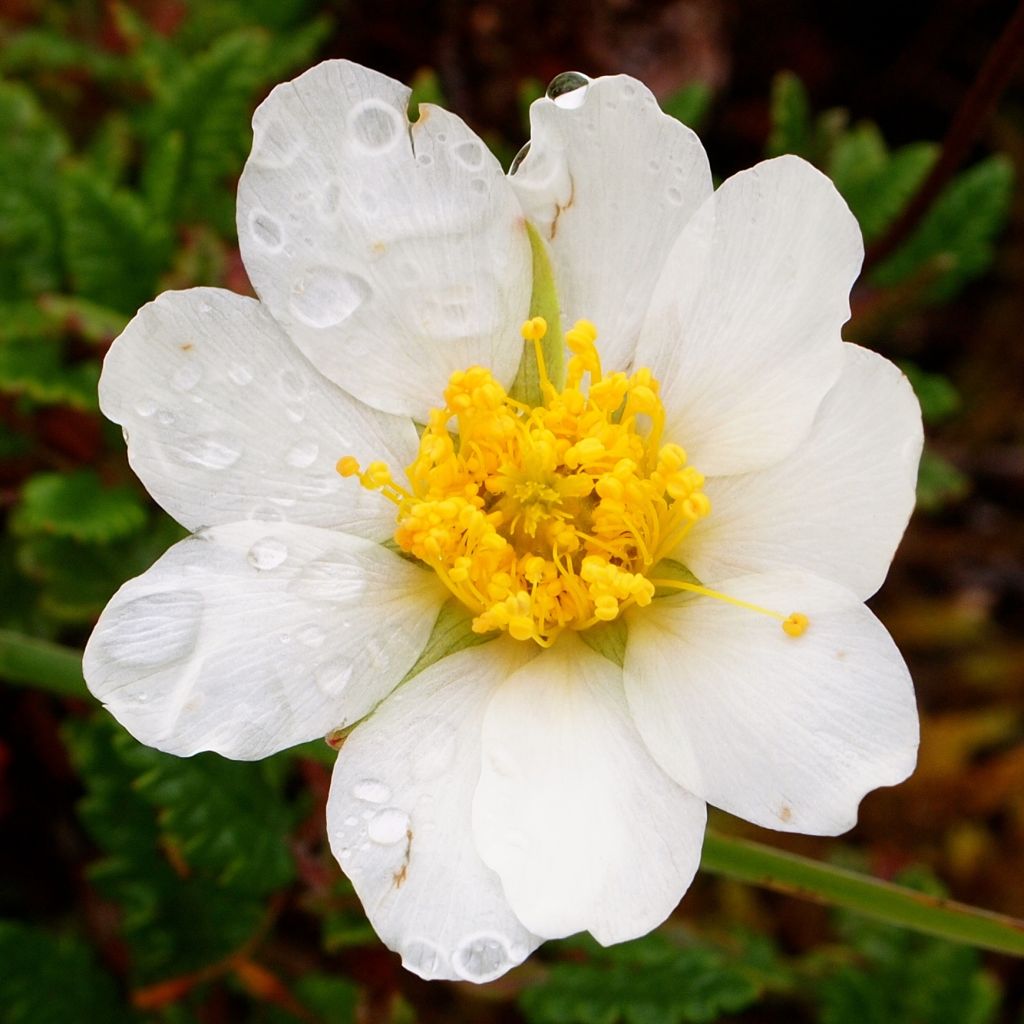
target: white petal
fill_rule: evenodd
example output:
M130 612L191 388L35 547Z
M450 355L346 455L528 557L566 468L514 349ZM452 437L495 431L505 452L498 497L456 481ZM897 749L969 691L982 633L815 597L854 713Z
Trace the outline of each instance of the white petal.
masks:
M654 294L637 349L636 364L650 367L659 381L667 416L665 437L685 447L697 468L708 476L741 473L770 464L790 452L808 431L820 402L839 375L842 362L840 327L850 316L849 293L863 259L863 244L857 222L832 183L812 166L796 157L780 157L729 178L692 218L672 250Z
M912 684L902 658L883 626L848 590L805 573L774 573L737 578L718 585L727 595L786 613L801 611L809 617L810 625L801 637L788 637L775 619L710 598L667 599L631 614L624 672L627 697L638 728L655 758L676 781L716 806L755 823L780 830L827 835L842 833L854 825L859 802L869 790L903 781L915 767L918 724Z
M238 187L238 232L243 259L257 293L311 361L332 380L374 407L425 421L429 408L438 405L449 374L475 364L485 365L506 383L514 376L521 354L520 324L528 312L531 284L531 252L519 206L494 157L458 117L426 104L414 126L407 122L408 87L347 61L327 61L273 91L254 116L254 146Z
M125 584L108 604L91 637L83 660L88 686L128 731L143 743L183 756L209 749L237 759L256 759L354 722L371 710L408 671L425 645L444 595L433 576L378 545L349 535L302 526L252 522L216 527L174 545L147 573Z
M130 463L150 493L177 520L190 529L254 519L283 520L342 530L375 539L387 538L394 530L394 507L387 501L338 476L334 466L341 455L352 454L364 463L383 459L400 472L415 456L418 441L412 422L362 405L317 373L293 346L258 301L221 290L200 288L164 294L141 309L107 354L100 383L100 402L104 415L125 428Z
M513 910L529 930L548 939L586 929L605 945L645 934L666 919L689 885L699 863L705 820L705 804L671 782L652 760L631 721L622 689L621 671L570 634L562 634L555 646L520 669L499 688L486 713L483 735L483 769L474 804L474 825L478 848L485 862L499 873Z
M376 931L389 947L402 955L404 966L422 977L489 982L522 961L541 941L524 928L507 904L498 876L483 863L474 845L471 825L472 799L480 772L480 736L484 712L495 689L530 653L522 644L504 639L444 658L400 688L346 739L335 768L327 810L328 830L332 851L351 880Z
M542 98L532 105L530 151L511 179L524 210L549 244L565 323L584 317L597 324L602 362L610 369L626 369L631 361L639 329L655 285L672 246L688 219L713 190L708 160L698 137L680 122L662 113L648 88L627 76L603 77L554 101Z
M741 476L710 479L706 486L713 514L698 523L677 556L708 584L728 576L790 567L804 569L847 586L863 599L872 595L882 583L915 504L915 483L923 439L920 408L909 382L896 366L871 351L845 344L844 372L824 400L808 436L790 455L766 469Z

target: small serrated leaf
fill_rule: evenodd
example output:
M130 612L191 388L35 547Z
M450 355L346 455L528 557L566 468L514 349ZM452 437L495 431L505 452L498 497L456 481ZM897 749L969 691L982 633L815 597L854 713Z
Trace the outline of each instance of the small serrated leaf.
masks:
M62 178L61 195L65 258L76 291L85 299L124 313L132 313L155 294L158 276L167 266L171 252L171 239L165 224L156 219L136 194L115 188L82 165L66 170Z
M70 938L56 938L43 931L10 921L0 921L0 1018L6 1024L67 1024L71 1021L123 1024L136 1019L120 999L113 979L101 969L90 949L82 943Z
M132 534L143 526L146 520L145 506L135 491L127 487L104 488L96 474L89 470L82 470L71 474L49 473L35 475L25 485L20 502L12 517L12 529L19 536L46 535L69 538L83 542L103 543Z
M520 1006L530 1024L709 1024L727 1013L736 1013L753 1003L759 994L758 987L739 966L731 965L719 951L703 946L677 947L657 935L603 950L592 943L584 944L590 953L588 961L555 964L544 982L526 989L520 997Z
M985 270L993 258L993 240L1006 222L1014 177L1013 165L1005 156L996 155L985 160L957 177L937 200L913 235L894 253L880 264L871 275L872 284L884 287L897 285L925 272L932 265L940 268L921 289L918 297L921 302L934 303L949 300L965 283Z
M773 80L771 100L771 130L766 146L766 152L769 157L789 153L808 156L812 141L812 130L809 102L805 88L799 78L791 72L784 71L777 74Z

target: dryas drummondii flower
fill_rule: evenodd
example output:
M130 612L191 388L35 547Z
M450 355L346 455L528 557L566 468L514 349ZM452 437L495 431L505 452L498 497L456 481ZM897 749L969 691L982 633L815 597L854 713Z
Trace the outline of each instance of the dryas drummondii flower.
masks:
M888 634L862 602L880 586L912 509L922 434L919 407L903 375L884 358L840 340L863 250L858 224L828 179L795 156L767 161L713 189L707 159L695 134L660 111L646 87L627 77L562 76L531 111L532 143L509 177L460 118L428 104L410 126L404 85L346 61L330 61L275 89L254 116L254 147L238 188L240 250L260 301L209 288L167 293L142 309L108 353L100 386L103 412L125 428L131 465L157 501L193 534L119 591L100 619L84 657L89 687L136 738L168 752L252 759L354 725L338 757L327 813L330 844L382 939L421 977L490 981L521 961L543 940L586 930L606 945L642 935L666 919L698 866L707 802L768 828L830 835L850 828L865 792L903 780L914 767L918 730L911 680Z

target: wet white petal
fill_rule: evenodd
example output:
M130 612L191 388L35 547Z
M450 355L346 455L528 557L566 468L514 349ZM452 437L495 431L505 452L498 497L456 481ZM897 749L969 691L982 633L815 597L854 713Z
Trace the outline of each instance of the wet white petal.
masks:
M808 435L791 454L769 468L744 475L709 480L705 487L714 511L697 525L677 556L708 584L739 573L798 567L846 585L864 600L880 587L915 504L915 483L923 439L919 404L908 381L896 366L871 351L845 344L844 370L837 383L824 399Z
M636 364L649 367L660 382L667 418L664 437L685 447L698 469L709 476L742 473L771 464L791 452L808 431L820 403L839 375L843 359L840 328L850 315L849 291L860 269L864 249L857 222L828 178L797 157L780 157L733 176L695 213L673 248L653 296L637 349Z
M680 122L662 113L646 85L626 76L600 78L556 100L540 99L532 105L530 150L511 179L524 210L549 244L565 322L586 318L598 325L602 360L609 369L625 369L630 363L643 317L671 247L694 211L711 193L711 177L707 157L697 136Z
M318 369L358 398L378 408L424 421L452 372L476 364L488 366L504 383L512 380L522 352L516 330L528 311L531 283L531 255L521 211L496 159L457 116L425 104L415 125L407 123L408 87L347 61L327 61L275 89L254 115L254 146L238 188L238 230L243 259L255 288L274 316Z
M256 759L358 720L389 692L413 664L425 645L444 594L433 575L412 565L377 544L344 534L297 525L250 522L216 527L174 545L149 571L121 587L102 614L85 651L84 672L90 689L137 740L181 756L209 749L237 759Z
M630 719L622 688L621 670L566 633L555 646L527 664L500 686L486 711L483 736L483 769L474 804L474 830L483 860L499 873L513 910L532 932L552 939L587 929L604 945L642 935L663 921L682 897L697 868L705 823L705 804L672 782L652 760Z
M840 834L855 824L858 804L868 791L904 780L914 768L919 729L912 685L904 662L883 626L851 591L808 574L777 572L722 581L718 587L728 595L788 614L800 610L811 622L803 636L788 637L774 619L709 598L667 599L630 615L624 674L629 706L641 734L656 759L675 780L714 805L762 826L812 834Z
M388 502L337 475L335 463L349 453L365 463L380 458L399 470L414 458L418 442L412 422L364 406L316 372L288 340L259 302L219 289L199 288L181 292L169 292L142 308L107 354L100 383L100 403L105 416L125 427L130 464L155 499L182 524L191 529L246 520L291 521L383 539L393 532L394 510Z
M352 881L376 931L388 946L402 955L404 965L422 977L489 982L522 961L539 944L510 910L497 875L485 866L474 846L471 827L472 798L480 773L481 723L490 697L507 675L534 653L507 638L454 655L435 664L403 686L349 736L339 754L326 814L332 851Z

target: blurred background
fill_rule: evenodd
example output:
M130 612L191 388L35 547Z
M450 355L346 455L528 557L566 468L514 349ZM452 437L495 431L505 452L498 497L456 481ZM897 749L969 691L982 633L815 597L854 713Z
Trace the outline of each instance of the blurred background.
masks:
M928 436L915 516L884 590L871 602L911 663L924 723L920 767L909 783L868 796L857 829L836 841L767 834L719 814L714 827L1024 917L1024 255L1024 212L1013 182L1024 166L1023 17L1010 2L818 3L813 0L594 0L562 3L374 0L4 0L0 21L0 661L0 1022L203 1022L676 1024L722 1020L889 1024L981 1024L1024 1021L1024 970L1017 961L912 935L702 873L672 919L652 937L605 951L580 939L548 944L525 965L489 987L419 982L378 942L326 846L322 814L334 752L316 743L258 765L166 757L134 743L90 700L73 666L97 614L122 581L141 572L183 532L152 504L127 467L121 433L98 414L95 389L103 352L138 307L163 289L209 284L250 292L234 239L234 187L249 147L251 111L273 85L328 57L349 57L414 85L416 98L452 107L508 162L528 136L527 106L559 71L628 72L646 81L667 110L701 132L718 179L781 151L800 153L830 174L860 220L870 254L846 336L901 363L919 392Z

